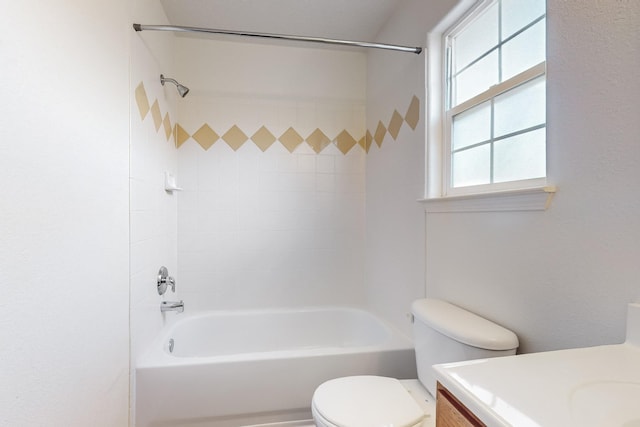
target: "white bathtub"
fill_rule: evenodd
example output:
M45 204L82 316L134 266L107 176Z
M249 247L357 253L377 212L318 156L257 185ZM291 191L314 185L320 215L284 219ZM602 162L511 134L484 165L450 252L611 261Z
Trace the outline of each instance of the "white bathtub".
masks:
M266 311L211 312L181 319L158 340L154 348L138 361L136 369L136 427L232 427L273 422L281 422L311 418L310 405L313 392L318 385L329 379L347 375L373 374L404 378L416 378L413 344L372 314L358 309L329 307L324 308ZM169 352L169 339L173 339L173 352Z

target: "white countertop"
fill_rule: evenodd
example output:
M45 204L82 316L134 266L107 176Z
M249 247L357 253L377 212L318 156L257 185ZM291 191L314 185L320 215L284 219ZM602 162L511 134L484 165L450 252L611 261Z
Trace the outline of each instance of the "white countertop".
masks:
M600 346L529 354L439 365L435 366L437 380L489 427L498 426L534 427L640 427L640 326L640 304L630 304L627 331L627 340L625 344Z

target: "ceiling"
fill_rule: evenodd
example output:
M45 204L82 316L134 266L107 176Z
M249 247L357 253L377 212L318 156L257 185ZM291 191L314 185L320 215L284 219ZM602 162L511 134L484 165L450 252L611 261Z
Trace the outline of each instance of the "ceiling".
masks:
M279 34L309 36L361 41L374 41L379 31L393 12L395 8L402 0L160 0L170 23L176 25Z

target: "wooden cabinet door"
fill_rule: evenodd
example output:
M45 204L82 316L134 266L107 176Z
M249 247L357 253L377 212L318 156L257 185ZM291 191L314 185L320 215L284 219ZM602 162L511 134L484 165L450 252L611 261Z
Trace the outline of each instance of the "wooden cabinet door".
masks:
M444 387L438 382L437 389L436 414L436 427L487 427L476 416L459 401Z

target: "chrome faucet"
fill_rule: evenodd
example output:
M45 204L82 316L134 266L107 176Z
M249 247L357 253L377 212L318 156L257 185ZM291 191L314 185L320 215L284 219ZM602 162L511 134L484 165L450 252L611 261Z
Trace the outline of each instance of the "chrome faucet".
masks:
M184 304L182 300L178 302L176 301L171 302L169 301L163 301L161 302L161 306L160 308L161 312L174 311L181 313L184 311Z
M166 291L168 287L171 288L172 292L175 292L176 283L174 278L168 275L168 271L166 267L162 266L158 272L157 281L157 290L159 295L163 295Z

